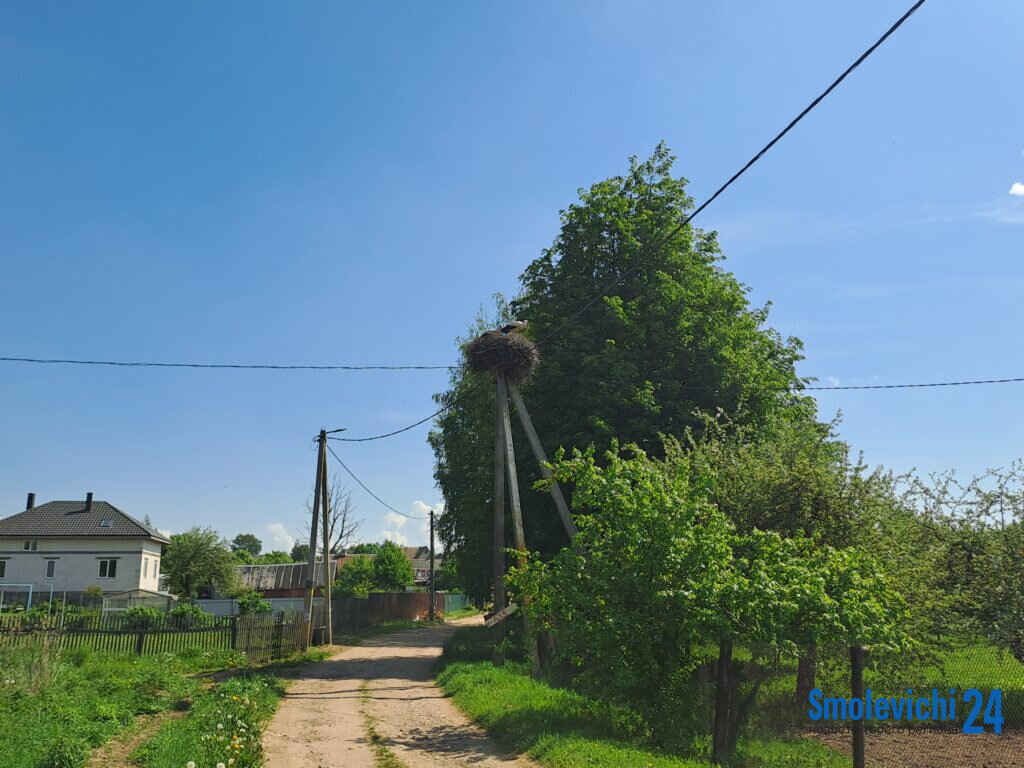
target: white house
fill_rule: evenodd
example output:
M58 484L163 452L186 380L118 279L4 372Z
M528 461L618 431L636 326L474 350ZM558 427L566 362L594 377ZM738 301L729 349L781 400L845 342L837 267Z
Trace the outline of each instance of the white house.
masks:
M53 501L35 506L35 495L29 493L25 511L0 520L0 588L27 590L26 584L33 587L34 601L45 599L52 591L54 595L76 595L98 586L106 595L134 590L159 591L161 550L167 538L105 501L93 501L93 493L88 493L84 501Z

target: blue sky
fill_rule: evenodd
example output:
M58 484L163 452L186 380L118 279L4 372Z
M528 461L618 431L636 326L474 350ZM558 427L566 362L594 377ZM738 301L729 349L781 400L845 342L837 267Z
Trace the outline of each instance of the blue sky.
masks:
M515 293L519 272L555 237L559 211L574 200L577 188L622 171L630 154L644 155L665 138L698 201L707 196L901 14L903 3L587 2L56 4L0 5L0 355L210 362L449 364L457 359L453 339L495 291ZM1024 5L1014 0L931 0L827 101L696 221L719 232L729 268L751 287L754 303L773 302L772 325L807 343L801 374L844 384L1022 376L1024 195L1009 192L1024 181ZM19 511L29 490L44 499L78 497L88 490L171 531L212 524L226 535L254 531L268 547L285 546L301 525L315 461L311 439L320 427L347 427L352 437L389 431L429 414L445 372L311 373L101 369L2 364L0 376L0 515ZM1021 456L1024 384L930 390L819 393L822 415L845 414L840 433L871 461L898 469L977 471ZM380 497L409 514L439 503L424 426L389 440L339 447L346 462ZM425 541L422 525L391 516L358 488L353 493L368 537Z

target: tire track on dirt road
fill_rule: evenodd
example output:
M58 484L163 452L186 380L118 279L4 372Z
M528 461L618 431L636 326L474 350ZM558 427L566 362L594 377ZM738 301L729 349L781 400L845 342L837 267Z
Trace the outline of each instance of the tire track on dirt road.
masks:
M373 638L326 661L307 665L294 674L294 680L263 737L267 768L374 768L376 757L366 729L366 716L371 717L380 744L411 768L433 768L469 766L476 768L534 768L534 762L504 751L480 729L470 723L433 682L434 666L446 639L454 632L454 624L406 630ZM479 622L479 618L462 621L458 624Z

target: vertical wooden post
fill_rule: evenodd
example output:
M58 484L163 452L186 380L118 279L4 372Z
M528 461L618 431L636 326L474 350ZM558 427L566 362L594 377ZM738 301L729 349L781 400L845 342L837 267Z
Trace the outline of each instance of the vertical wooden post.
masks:
M852 734L853 768L865 768L865 721L866 713L863 708L867 706L864 697L863 674L866 650L863 646L854 646L850 648L851 670L851 697L862 699L862 717L858 720L851 720Z
M313 632L313 601L315 586L314 576L315 568L320 507L321 486L323 474L323 465L325 461L324 444L322 441L319 447L315 480L309 551L307 560L306 593L304 611L308 621L307 632L307 648L311 643L311 639Z
M506 604L504 581L505 569L504 490L505 465L504 454L504 424L501 405L496 396L495 422L494 491L493 498L493 528L494 548L493 557L494 601L493 609L496 614L504 609ZM504 652L501 644L504 639L504 622L500 622L495 626L493 639L495 644L492 660L495 666L502 666L504 662Z
M509 493L516 549L518 553L518 563L520 567L525 566L527 552L522 518L515 458L508 404L507 381L500 371L497 375L497 398L502 414L502 430L509 485ZM524 607L528 605L528 598L523 595L522 600L524 606L523 617L525 640L531 659L532 674L535 679L540 677L539 655L536 639L532 635L528 614Z
M534 455L540 466L544 478L551 481L550 492L554 500L564 527L571 541L575 537L577 530L558 482L552 480L552 473L547 467L547 458L518 387L514 384L509 384L509 390L521 423L523 427Z
M731 671L733 646L731 640L722 639L720 643L719 652L712 751L712 763L719 765L723 764L730 752L729 736L730 730L729 718L731 706Z
M428 615L430 621L434 621L436 617L436 612L435 608L436 600L435 577L435 555L434 532L435 519L433 509L429 513L430 539L430 563L429 586L429 595L430 603Z
M322 456L321 502L323 537L323 548L322 575L325 623L325 644L333 645L332 596L331 543L331 533L329 521L331 511L328 502L329 497L328 474L326 455L327 439L326 432L322 430L319 437L320 443L320 452Z

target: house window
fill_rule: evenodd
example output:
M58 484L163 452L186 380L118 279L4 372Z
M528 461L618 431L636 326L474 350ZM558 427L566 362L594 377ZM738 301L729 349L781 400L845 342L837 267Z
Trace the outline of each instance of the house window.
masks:
M25 540L23 544L23 551L37 551L38 540Z
M143 558L143 577L148 579L148 573L149 561L147 558Z
M153 564L153 579L157 579L159 575L159 561L154 559Z
M112 527L113 519L104 519L100 521L99 526L107 528Z
M6 572L6 564L7 564L5 560L0 560L0 578L5 578Z
M99 561L99 565L98 578L115 578L116 575L117 559L103 559Z
M51 559L46 561L45 568L45 578L53 578L55 574L55 570L56 560Z

